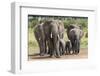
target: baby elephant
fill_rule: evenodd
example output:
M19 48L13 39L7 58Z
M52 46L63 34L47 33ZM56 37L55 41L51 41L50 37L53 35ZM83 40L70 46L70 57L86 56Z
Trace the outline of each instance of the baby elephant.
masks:
M61 56L65 54L65 41L63 39L59 39L59 48L60 56Z
M71 44L70 40L68 40L67 42L66 40L65 47L65 55L67 55L71 54L72 45Z

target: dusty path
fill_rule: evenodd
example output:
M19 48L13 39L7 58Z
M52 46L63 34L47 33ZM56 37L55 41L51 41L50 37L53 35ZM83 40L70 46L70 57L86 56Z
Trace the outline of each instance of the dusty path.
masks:
M81 49L79 54L77 55L64 55L60 57L62 58L57 58L53 57L51 58L47 55L41 57L37 54L31 55L29 55L29 60L46 60L50 59L48 60L53 59L83 59L88 58L88 49L84 48L85 49Z

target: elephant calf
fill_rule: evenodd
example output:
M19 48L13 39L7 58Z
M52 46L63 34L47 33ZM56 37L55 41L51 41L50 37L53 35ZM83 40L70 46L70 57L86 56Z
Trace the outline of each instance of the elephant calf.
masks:
M67 42L66 40L65 49L65 53L66 55L69 54L67 55L71 54L72 45L71 44L70 40L68 40Z
M64 55L65 53L65 41L63 39L59 39L59 44L60 42L59 46L60 56Z
M64 39L59 39L60 43L59 46L60 44L59 49L61 57L63 55L67 55L71 54L72 45L71 44L70 40L66 41L62 40Z

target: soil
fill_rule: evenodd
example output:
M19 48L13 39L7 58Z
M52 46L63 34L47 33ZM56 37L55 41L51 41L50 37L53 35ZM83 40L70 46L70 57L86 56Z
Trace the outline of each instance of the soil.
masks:
M55 59L84 59L88 58L88 49L86 48L82 48L80 51L80 53L76 55L72 54L74 55L64 55L59 58L57 58L53 56L54 57L49 57L49 55L41 56L37 53L33 54L34 55L29 55L28 58L29 62L31 60L48 60L52 59L50 60Z

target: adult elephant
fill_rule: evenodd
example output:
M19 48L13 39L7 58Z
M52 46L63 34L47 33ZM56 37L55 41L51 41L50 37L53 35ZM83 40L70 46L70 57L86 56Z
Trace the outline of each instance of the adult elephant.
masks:
M70 41L71 41L73 54L78 54L80 50L80 41L83 35L83 33L82 28L78 26L73 24L74 25L70 25L67 29L67 34Z
M37 24L34 28L34 34L39 46L40 50L40 56L43 56L45 53L45 46L46 48L45 41L45 37L43 27L43 23L39 23L41 24Z
M58 20L48 20L50 21L45 21L43 25L44 34L45 36L45 40L47 41L49 52L50 50L50 55L52 58L53 55L58 58L60 57L59 46L59 38L63 38L64 30L64 23L63 25L62 21Z

